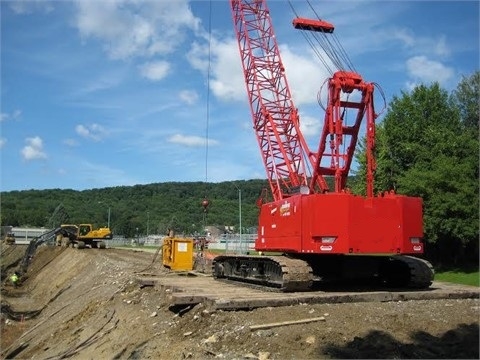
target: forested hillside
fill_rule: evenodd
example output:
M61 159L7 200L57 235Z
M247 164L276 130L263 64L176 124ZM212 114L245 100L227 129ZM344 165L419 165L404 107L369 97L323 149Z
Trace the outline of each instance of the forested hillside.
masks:
M263 188L267 186L266 180L248 180L222 183L184 182L157 183L145 185L125 186L79 191L58 189L3 192L1 198L1 224L16 226L54 227L61 223L91 223L97 226L107 226L110 211L110 226L115 233L130 237L139 234L165 234L168 228L173 228L178 232L189 234L202 231L205 223L209 225L232 226L238 232L240 203L241 198L242 229L245 233L248 228L256 226L258 213L256 202ZM204 213L202 202L206 196L209 201L208 211Z

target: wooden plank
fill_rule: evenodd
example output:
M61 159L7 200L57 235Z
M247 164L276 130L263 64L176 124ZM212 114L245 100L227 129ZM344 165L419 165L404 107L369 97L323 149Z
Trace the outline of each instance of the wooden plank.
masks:
M480 291L477 287L453 286L448 284L436 283L429 290L391 291L351 291L346 290L333 292L317 291L292 293L272 292L240 285L222 282L206 276L190 276L169 274L165 276L143 276L138 279L140 284L147 286L154 284L155 287L169 293L169 299L175 305L187 305L203 303L212 308L222 310L233 310L250 308L284 306L295 305L301 303L315 304L326 303L375 302L440 299L479 298Z
M248 328L253 331L253 330L268 329L275 327L290 325L301 324L320 321L325 321L325 317L321 316L323 317L319 317L304 319L287 321L272 323L256 325L252 325Z
M217 310L229 310L246 309L250 309L262 307L272 307L287 306L291 305L298 304L298 302L292 299L284 298L250 299L224 298L218 299L207 299L206 302L207 307L210 307Z
M169 300L171 301L173 305L193 305L205 302L206 297L202 295L184 294L180 293L176 293L169 296Z

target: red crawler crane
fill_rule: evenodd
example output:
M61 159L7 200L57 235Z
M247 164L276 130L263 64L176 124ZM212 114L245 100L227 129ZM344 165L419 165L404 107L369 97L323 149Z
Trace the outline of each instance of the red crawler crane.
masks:
M358 73L341 68L328 79L328 100L325 109L324 125L317 151L311 152L301 132L298 112L293 102L268 9L265 0L230 0L254 128L274 200L261 205L255 250L265 252L282 252L284 256L218 256L213 262L213 277L253 283L280 288L284 291L307 290L315 280L374 279L384 284L399 286L429 287L433 279L433 270L428 262L405 254L423 254L422 202L420 198L402 196L389 192L374 197L373 188L375 164L374 155L375 137L374 84L365 82ZM366 119L367 197L352 195L346 187L348 174L352 163L361 123ZM334 32L334 26L327 21L296 18L293 22L294 28L325 36ZM343 117L355 113L353 124L348 126ZM329 189L326 179L329 175L335 179L334 189ZM335 53L332 62L339 59Z

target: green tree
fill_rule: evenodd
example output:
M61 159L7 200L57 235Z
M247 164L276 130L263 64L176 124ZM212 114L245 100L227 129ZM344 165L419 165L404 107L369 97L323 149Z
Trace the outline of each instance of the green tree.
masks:
M378 126L376 148L377 167L376 172L376 190L385 190L394 189L397 193L421 197L424 202L424 219L425 239L428 243L429 255L439 264L452 265L467 260L478 260L478 153L479 149L478 134L479 73L472 76L462 80L455 91L450 95L436 83L429 86L421 85L409 92L402 92L401 97L394 97L383 122ZM361 150L358 156L360 166L354 186L355 193L360 191L360 183L364 184L365 162L360 159L365 152Z
M451 96L451 100L453 104L459 110L462 124L466 131L471 133L472 137L478 140L479 134L479 110L480 78L480 71L478 71L469 77L463 77L457 87L453 92Z

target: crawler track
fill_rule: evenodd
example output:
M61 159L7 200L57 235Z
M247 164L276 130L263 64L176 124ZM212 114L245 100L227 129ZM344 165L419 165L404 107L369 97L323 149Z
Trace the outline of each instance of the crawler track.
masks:
M263 256L224 255L215 257L212 264L213 278L230 282L239 282L267 290L290 292L307 291L311 289L314 282L329 283L348 281L365 281L381 286L393 288L427 289L432 283L434 278L434 271L432 266L428 261L407 255L381 256L340 256L328 258L322 258L321 262L317 257L309 257L304 259L294 258L287 256ZM324 262L324 266L318 266Z
M213 260L212 267L212 273L214 278L219 279L225 279L258 285L277 289L284 292L305 291L310 289L313 281L313 274L312 269L306 261L282 256L269 257L267 256L256 256L254 257L237 255L239 256L218 256Z
M399 261L408 267L408 278L405 283L399 285L405 286L411 288L418 288L416 289L428 288L432 284L434 277L434 270L432 265L428 261L418 258L410 256L403 255L391 257L396 261Z

